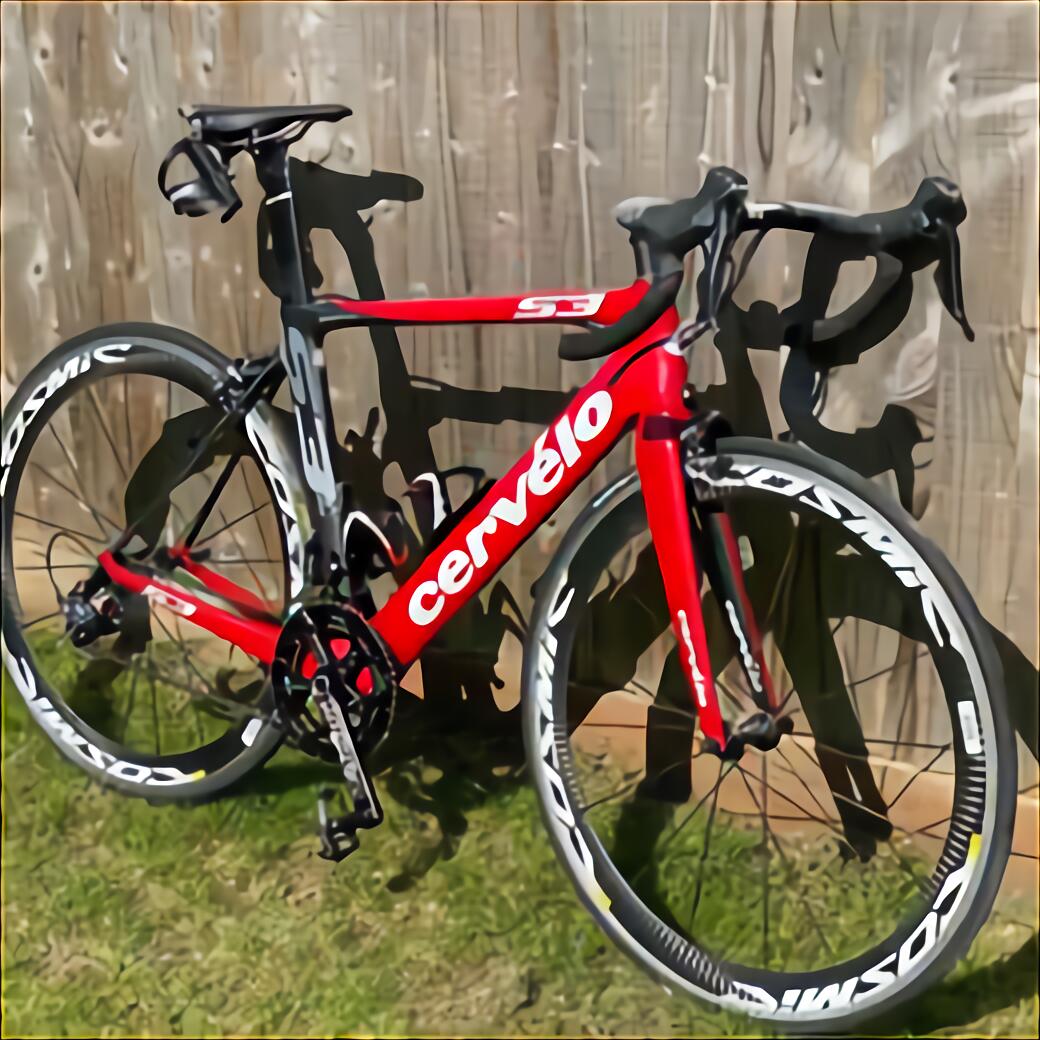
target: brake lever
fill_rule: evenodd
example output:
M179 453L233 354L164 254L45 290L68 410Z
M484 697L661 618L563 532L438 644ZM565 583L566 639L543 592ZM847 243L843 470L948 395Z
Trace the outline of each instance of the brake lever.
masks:
M705 268L704 275L707 279L707 292L704 310L698 317L698 325L705 321L711 328L717 328L717 317L728 295L735 285L732 249L740 231L739 217L743 207L744 192L737 196L723 198L717 207L714 226L711 234L701 247L704 254Z
M959 239L955 227L944 223L937 228L937 236L943 248L943 252L936 267L933 278L941 299L948 312L958 322L968 341L974 341L975 334L967 319L964 307L961 274Z

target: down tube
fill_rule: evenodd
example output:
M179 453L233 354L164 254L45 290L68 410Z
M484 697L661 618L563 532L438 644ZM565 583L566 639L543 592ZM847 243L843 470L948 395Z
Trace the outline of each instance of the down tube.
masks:
M487 493L370 621L403 668L415 660L439 629L484 586L528 537L548 518L622 435L627 425L652 402L660 383L661 348L644 351L648 344L662 335L657 327L612 357L523 456Z

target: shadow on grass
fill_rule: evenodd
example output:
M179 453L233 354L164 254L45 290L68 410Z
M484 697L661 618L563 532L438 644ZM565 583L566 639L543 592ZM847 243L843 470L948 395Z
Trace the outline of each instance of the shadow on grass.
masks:
M390 891L403 892L414 886L437 862L453 858L468 827L467 814L525 781L524 759L518 712L475 711L463 701L455 708L406 697L391 733L372 761L388 815L393 813L395 803L434 818L440 831L433 843L416 841L399 872L386 883ZM918 1035L965 1026L987 1015L1011 1007L1036 993L1038 938L1034 932L1015 953L947 979L897 1015L876 1021L877 1032L898 1035ZM268 795L302 787L318 788L337 780L338 772L334 765L313 761L279 763L277 759L245 781L239 790Z
M961 975L952 976L931 989L895 1018L879 1020L878 1027L886 1026L903 1035L921 1035L938 1030L965 1026L987 1015L1010 1007L1035 995L1037 991L1038 936L1035 931L1016 952Z
M254 771L232 788L220 792L218 797L231 800L244 794L267 795L279 795L295 789L310 787L317 789L338 782L339 772L335 765L314 759L291 762L279 762L277 757L262 768Z
M393 732L379 749L373 764L388 816L399 804L434 818L440 828L431 845L428 831L414 842L397 874L386 883L389 890L400 893L414 887L439 861L452 859L468 829L467 815L525 782L524 759L518 711L501 712L489 704L485 710L468 701L454 706L405 697ZM871 1030L874 1035L920 1035L957 1030L1030 999L1036 992L1037 936L1035 932L1013 953L950 977L893 1017L876 1021ZM324 762L275 758L224 796L231 799L243 794L274 796L307 789L317 790L337 780L337 767ZM311 816L299 821L303 829L312 825Z
M463 700L454 704L417 699L404 692L399 699L394 722L386 739L368 759L368 765L377 782L385 814L392 815L395 803L415 813L433 817L437 827L436 841L417 840L400 872L387 883L392 891L403 891L411 887L439 861L452 858L469 826L467 816L481 805L524 782L524 754L518 709L502 712L491 702L484 711ZM336 765L315 760L279 762L277 757L223 795L232 799L242 794L273 795L301 788L313 788L315 795L324 787L339 788L339 771Z

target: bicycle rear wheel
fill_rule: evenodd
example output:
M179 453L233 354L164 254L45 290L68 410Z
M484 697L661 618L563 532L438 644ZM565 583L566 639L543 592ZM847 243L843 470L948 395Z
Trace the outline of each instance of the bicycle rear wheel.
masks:
M162 567L176 545L187 551L191 561L247 590L279 617L291 590L283 516L244 429L229 429L211 441L206 439L224 413L216 391L228 378L228 361L199 340L176 330L134 323L95 330L58 347L28 376L5 412L3 431L3 641L6 668L42 728L68 758L95 778L126 793L157 799L199 798L224 788L271 755L282 737L274 722L266 667L148 597L111 589L93 599L118 614L117 622L77 646L67 632L67 599L75 584L98 570L98 555L129 526L136 532L124 550L131 560ZM176 575L191 584L192 576L179 568Z
M763 633L766 658L795 730L770 752L748 751L735 763L704 753L683 677L635 474L598 496L568 534L540 587L524 663L524 721L528 760L553 844L587 907L616 942L667 985L796 1031L847 1030L919 992L953 966L989 912L1008 854L1015 802L1016 752L1004 709L1000 667L976 607L947 561L876 488L841 466L792 446L734 438L720 446L735 468L715 484L738 536L748 593ZM723 711L734 722L756 710L739 667L724 610L705 586L703 604Z

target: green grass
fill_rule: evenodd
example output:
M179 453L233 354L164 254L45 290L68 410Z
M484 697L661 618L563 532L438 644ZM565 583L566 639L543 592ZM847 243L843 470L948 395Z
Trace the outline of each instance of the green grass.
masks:
M382 786L387 823L362 837L360 851L336 867L315 855L315 793L324 769L285 750L234 795L197 807L156 807L97 788L65 762L31 719L13 686L5 681L3 1035L110 1036L260 1034L607 1035L669 1036L758 1035L748 1021L669 996L608 943L581 908L544 838L532 792L507 768L479 769L479 739L443 742L437 764L412 757L400 760ZM996 913L957 972L899 1019L901 1035L1037 1035L1035 902L1011 901Z

